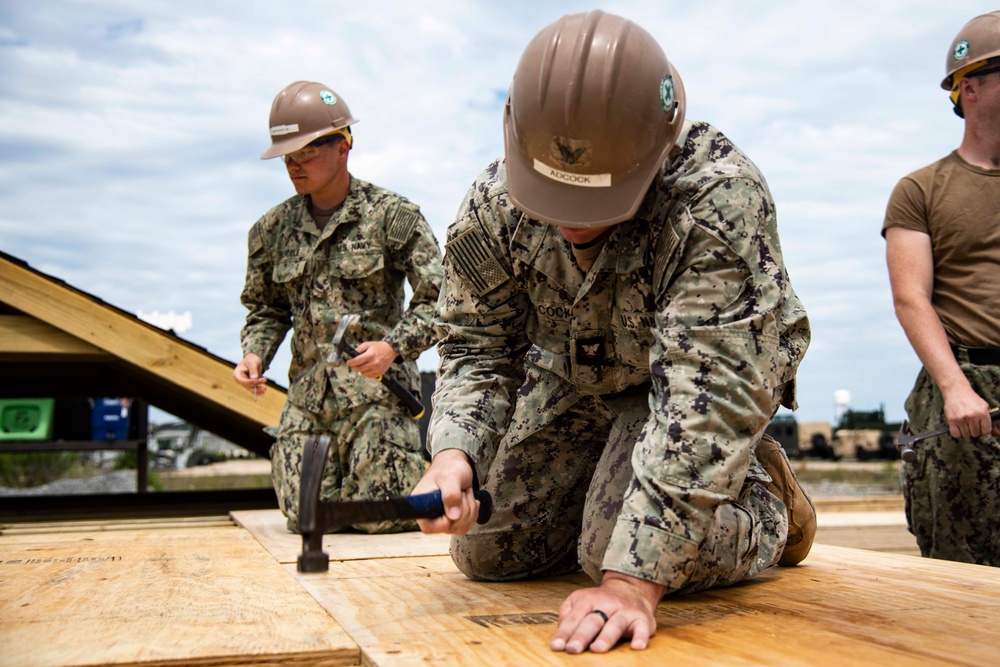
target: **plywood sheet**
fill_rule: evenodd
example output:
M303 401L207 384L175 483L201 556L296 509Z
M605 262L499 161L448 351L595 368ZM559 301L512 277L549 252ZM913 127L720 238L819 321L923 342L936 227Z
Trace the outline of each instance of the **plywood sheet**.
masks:
M817 513L822 514L834 512L850 512L854 513L874 511L879 512L897 512L902 515L904 508L904 498L900 495L872 495L868 496L852 496L818 497L812 498Z
M817 525L816 543L919 556L920 552L914 536L908 531L904 514L900 511L844 512L817 513Z
M357 533L338 533L324 536L323 547L332 560L348 560L443 555L448 554L450 537L446 535L426 535L415 531L388 535L372 535ZM258 539L277 561L284 564L295 563L302 550L302 536L287 531L285 518L279 510L236 510L230 514L234 520Z
M33 534L60 534L74 532L97 532L127 530L168 530L178 528L229 527L235 525L227 516L199 516L195 517L119 519L115 520L91 520L48 522L22 522L0 523L0 536L28 535Z
M646 652L634 652L623 644L607 655L566 656L548 650L559 604L574 589L588 583L582 575L523 583L494 584L471 582L461 575L446 556L332 562L328 574L296 574L294 564L285 566L359 644L365 664L382 667L413 665L633 665L668 664L841 666L846 665L1000 665L1000 569L821 545L817 545L804 564L794 568L773 568L752 581L734 587L670 599L658 606L658 630Z
M246 531L231 525L186 528L86 531L20 533L0 538L0 661L6 667L165 665L357 665L360 659L358 647L330 617Z

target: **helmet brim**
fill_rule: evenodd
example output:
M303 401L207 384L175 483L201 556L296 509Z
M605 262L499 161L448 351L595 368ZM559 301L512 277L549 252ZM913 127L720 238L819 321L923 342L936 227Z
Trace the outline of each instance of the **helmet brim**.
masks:
M585 187L563 183L550 178L528 164L531 159L506 159L506 167L508 194L513 204L530 217L549 224L570 228L588 228L608 226L619 223L634 217L653 179L659 171L663 160L644 169L638 169L623 178L618 178L612 187ZM509 137L505 137L506 155L510 156L519 148L511 146Z

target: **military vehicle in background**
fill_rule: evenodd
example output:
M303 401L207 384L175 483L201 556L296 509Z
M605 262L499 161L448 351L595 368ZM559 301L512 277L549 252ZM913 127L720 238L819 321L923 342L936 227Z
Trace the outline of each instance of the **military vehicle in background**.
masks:
M247 450L206 431L185 422L171 422L160 425L152 425L148 447L156 468L162 470L180 469L207 465L235 458L254 458L253 454Z
M804 422L800 425L793 415L777 415L769 424L765 432L777 441L782 447L790 459L816 458L821 459L837 460L842 457L837 455L830 444L831 430L829 423L825 422Z
M870 411L844 410L834 428L825 422L798 423L793 415L777 415L768 426L766 432L779 442L789 457L795 459L809 458L833 460L848 459L865 460L897 460L900 455L895 443L900 423L886 423L883 405L878 410Z
M860 461L871 460L896 460L901 457L895 443L901 423L886 423L883 404L878 410L868 411L846 410L843 414L833 433L833 446L836 453L844 457L853 457Z

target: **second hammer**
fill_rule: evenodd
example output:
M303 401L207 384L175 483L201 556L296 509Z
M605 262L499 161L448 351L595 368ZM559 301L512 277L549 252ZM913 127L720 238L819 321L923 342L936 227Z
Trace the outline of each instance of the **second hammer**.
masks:
M401 401L412 418L418 419L424 414L424 406L416 396L395 379L383 374L378 379L383 385ZM352 358L357 357L359 353L344 341L344 335L349 327L358 319L358 315L344 315L333 339L334 348L327 360L328 363L337 363L336 355L341 352Z

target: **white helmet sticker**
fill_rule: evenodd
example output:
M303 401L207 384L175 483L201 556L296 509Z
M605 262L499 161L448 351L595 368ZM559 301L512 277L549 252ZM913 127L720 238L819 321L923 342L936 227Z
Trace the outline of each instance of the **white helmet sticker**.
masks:
M668 74L663 77L660 84L660 99L662 107L667 114L672 113L675 100L674 85L672 76Z
M968 40L960 40L955 46L953 52L953 58L957 61L962 59L968 55L970 50L970 46Z
M322 101L326 104L332 106L337 103L337 98L331 91L324 89L319 94Z
M577 174L561 171L546 165L535 158L533 164L535 170L550 179L571 185L582 187L611 187L611 173L597 174Z
M280 136L297 132L299 131L299 124L287 124L285 125L279 125L270 127L270 136Z

